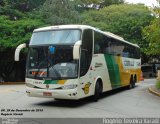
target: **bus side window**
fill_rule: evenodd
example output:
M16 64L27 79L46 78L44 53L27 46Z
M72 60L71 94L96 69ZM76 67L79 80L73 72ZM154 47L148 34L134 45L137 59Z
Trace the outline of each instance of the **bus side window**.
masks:
M135 54L134 58L139 59L140 59L140 49L138 48L135 49Z
M94 46L94 53L99 53L100 49L99 43L98 45L97 42Z
M125 57L129 57L130 56L129 51L128 45L124 45L126 46L124 47L122 56Z
M108 42L105 46L104 50L103 51L104 54L110 54L111 52L111 47L110 49L109 44Z
M102 37L101 39L101 34L97 32L94 32L94 53L96 54L101 52L101 43Z
M108 53L108 39L105 35L101 34L98 32L94 31L94 54L100 53L104 54L102 53Z
M92 31L91 29L87 29L83 31L82 42L81 50L80 65L80 76L82 76L86 74L88 70L91 63L92 55L93 42L93 38Z

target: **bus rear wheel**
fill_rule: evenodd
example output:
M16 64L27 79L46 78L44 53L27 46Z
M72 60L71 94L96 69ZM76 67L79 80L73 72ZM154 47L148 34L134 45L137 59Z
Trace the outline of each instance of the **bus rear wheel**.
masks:
M131 77L129 87L129 89L135 88L135 85L136 81L137 80L133 79L133 77Z
M93 97L92 95L92 100L96 102L97 102L99 98L101 93L102 93L102 86L101 86L99 81L98 80L95 86L95 91Z

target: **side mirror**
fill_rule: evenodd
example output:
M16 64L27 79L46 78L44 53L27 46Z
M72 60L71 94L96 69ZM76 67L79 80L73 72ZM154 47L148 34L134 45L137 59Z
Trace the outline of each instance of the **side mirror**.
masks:
M26 48L26 43L22 43L24 44L21 44L16 48L15 53L15 58L14 56L15 61L19 61L19 57L20 51L24 48Z
M73 59L79 59L80 57L80 51L81 41L77 41L74 46L73 49Z

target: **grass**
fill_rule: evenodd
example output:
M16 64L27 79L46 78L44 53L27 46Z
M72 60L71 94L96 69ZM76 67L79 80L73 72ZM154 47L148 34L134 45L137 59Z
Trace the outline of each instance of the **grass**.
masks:
M156 84L156 88L160 89L160 80L158 80Z

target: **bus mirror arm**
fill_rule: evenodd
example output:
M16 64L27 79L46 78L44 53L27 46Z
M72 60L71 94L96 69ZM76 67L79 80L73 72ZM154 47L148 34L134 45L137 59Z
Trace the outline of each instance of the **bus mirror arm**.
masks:
M19 61L19 56L20 52L24 47L25 49L27 45L28 44L25 43L21 44L16 48L15 53L15 58L14 56L15 61Z
M73 59L79 59L80 57L80 51L81 41L77 41L74 46L73 49Z

